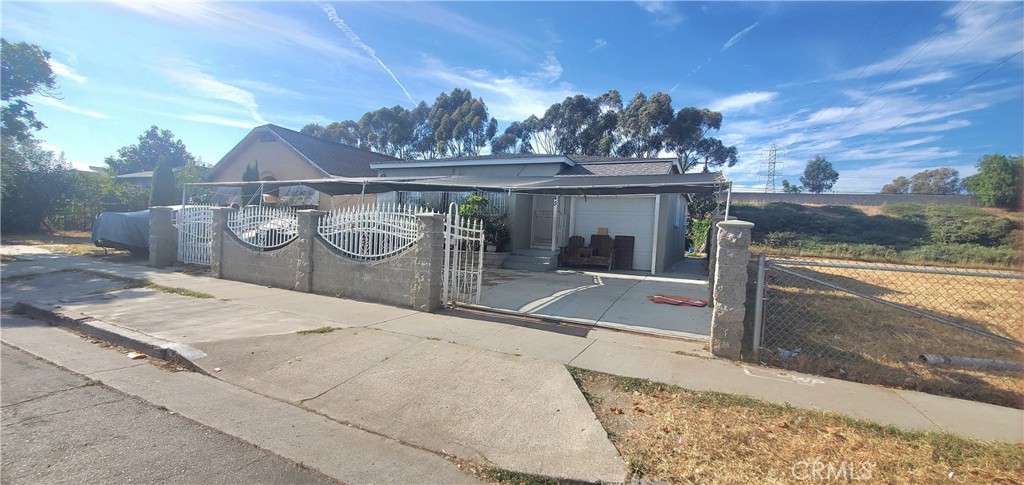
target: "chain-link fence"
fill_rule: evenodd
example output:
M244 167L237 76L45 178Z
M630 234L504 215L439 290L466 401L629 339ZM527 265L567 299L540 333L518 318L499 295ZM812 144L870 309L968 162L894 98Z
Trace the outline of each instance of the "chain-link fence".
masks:
M766 364L804 372L1003 405L1024 408L1021 361L1024 338L1024 273L821 260L768 259L760 261L760 299L756 306L754 344L760 360Z

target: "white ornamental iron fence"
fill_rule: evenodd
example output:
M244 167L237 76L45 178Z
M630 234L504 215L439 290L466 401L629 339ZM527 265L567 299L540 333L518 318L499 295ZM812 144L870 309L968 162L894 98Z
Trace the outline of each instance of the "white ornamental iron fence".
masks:
M445 248L442 303L449 308L461 304L479 304L482 285L483 266L484 232L482 221L471 218L464 218L459 214L457 204L451 202L444 229Z
M413 205L391 204L382 205L364 205L332 210L319 218L317 232L323 239L347 257L361 261L376 261L396 255L412 246L422 235L417 214L432 213L429 209Z
M211 205L184 205L174 213L172 220L178 231L177 259L180 263L203 265L209 266L211 264L212 222L213 214Z
M268 250L283 247L296 239L298 234L298 214L294 209L266 206L250 205L228 214L227 226L240 240L253 247L263 250Z

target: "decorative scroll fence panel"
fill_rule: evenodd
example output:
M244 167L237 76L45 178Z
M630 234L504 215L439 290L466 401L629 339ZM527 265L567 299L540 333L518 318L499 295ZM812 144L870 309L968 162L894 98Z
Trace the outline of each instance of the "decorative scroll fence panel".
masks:
M482 284L483 264L484 233L482 221L470 218L464 218L459 214L457 204L451 203L447 217L444 230L445 246L442 304L451 308L459 304L479 304Z
M178 230L178 243L177 247L178 261L183 263L209 266L211 262L211 246L212 238L211 229L213 216L212 207L207 205L186 205L175 212L175 225Z
M229 229L242 241L252 246L263 250L276 249L288 244L297 238L298 232L298 216L296 211L292 209L264 206L247 206L229 214L227 224Z
M396 255L412 246L422 235L416 215L432 212L426 208L411 205L387 204L385 205L367 205L333 210L320 217L317 229L318 234L327 242L349 258L361 261L376 261Z

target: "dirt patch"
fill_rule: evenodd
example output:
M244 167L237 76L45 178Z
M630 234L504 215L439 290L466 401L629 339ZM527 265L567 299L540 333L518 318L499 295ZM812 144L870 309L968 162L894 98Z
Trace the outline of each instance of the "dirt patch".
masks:
M573 368L569 369L620 453L627 463L632 479L678 483L736 484L741 483L789 483L824 480L823 475L831 470L835 481L869 480L883 483L1021 483L1024 479L1024 449L1016 445L975 441L948 434L904 431L839 415L772 404L741 396L712 392L698 392L644 380L618 377Z

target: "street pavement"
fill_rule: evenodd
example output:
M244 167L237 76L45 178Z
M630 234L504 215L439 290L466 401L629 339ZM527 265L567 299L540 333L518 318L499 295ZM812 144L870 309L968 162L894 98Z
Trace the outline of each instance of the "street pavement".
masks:
M301 484L336 483L331 478L174 413L108 388L97 382L52 365L22 351L4 345L0 348L2 421L0 481L6 484L67 483L214 483L234 484L263 483L286 483Z
M563 365L670 383L691 389L730 392L800 407L828 410L909 429L947 431L986 440L1024 441L1022 410L764 368L711 358L698 342L650 337L602 329L539 324L457 312L429 313L270 288L88 258L54 255L22 255L23 260L3 265L4 277L72 268L150 280L158 284L209 293L219 299L203 300L139 288L53 297L32 276L4 282L4 306L12 294L81 323L84 329L100 327L156 339L192 349L190 361L217 379L186 372L189 386L202 386L203 404L164 388L170 381L134 383L124 371L106 369L103 380L123 384L126 392L167 403L203 416L219 408L205 390L212 386L229 386L237 393L269 399L298 413L310 414L397 442L414 450L487 462L508 469L574 479L620 481L625 475L624 465L572 382ZM75 345L53 346L54 328L4 327L2 340L62 365L62 359L85 368L96 367L89 359L76 357ZM306 450L294 443L259 443L274 436L229 413L216 414L208 424L236 436L248 433L246 440L293 460ZM295 333L326 326L338 329L321 335ZM332 469L331 460L321 459L317 470ZM426 467L436 473L445 473L443 465Z

